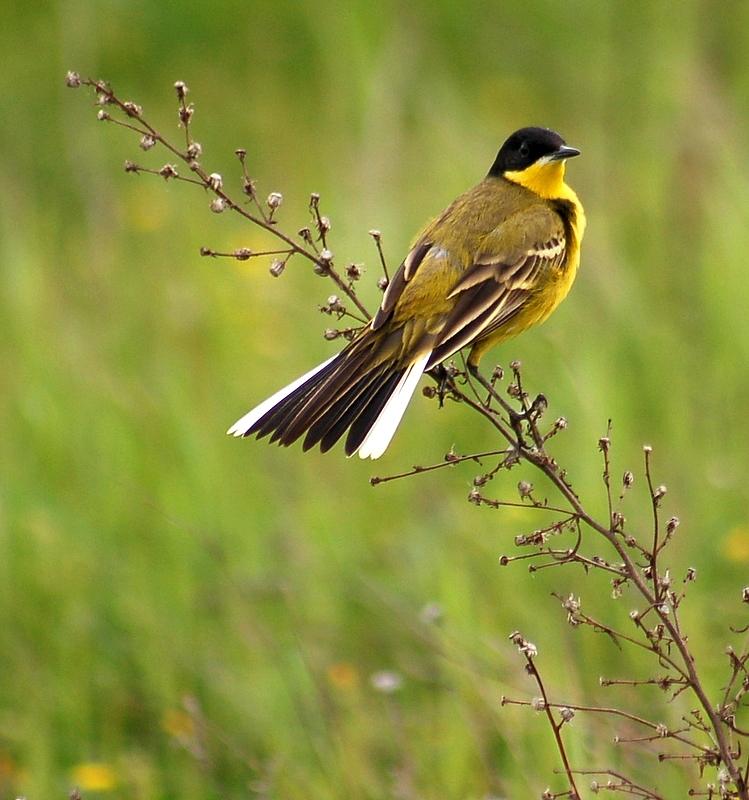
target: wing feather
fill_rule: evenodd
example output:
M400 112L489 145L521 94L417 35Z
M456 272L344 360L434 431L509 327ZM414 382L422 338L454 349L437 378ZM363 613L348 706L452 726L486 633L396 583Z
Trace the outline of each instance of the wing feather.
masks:
M566 255L566 244L564 234L555 230L547 241L530 247L518 258L511 263L485 257L468 269L453 288L449 296L457 299L438 338L427 368L429 369L468 345L486 337L508 322L524 307L543 273L562 266Z

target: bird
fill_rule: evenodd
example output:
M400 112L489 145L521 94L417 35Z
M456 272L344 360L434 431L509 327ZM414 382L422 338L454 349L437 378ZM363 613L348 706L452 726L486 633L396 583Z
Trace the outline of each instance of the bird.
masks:
M386 288L376 314L345 348L249 411L226 432L236 437L257 436L287 446L304 436L303 451L318 446L325 453L346 433L345 454L377 459L387 450L422 375L469 346L466 366L475 375L484 352L544 321L566 296L577 274L586 217L576 193L565 182L566 160L581 154L548 128L528 127L516 131L503 143L486 177L451 203L422 230Z

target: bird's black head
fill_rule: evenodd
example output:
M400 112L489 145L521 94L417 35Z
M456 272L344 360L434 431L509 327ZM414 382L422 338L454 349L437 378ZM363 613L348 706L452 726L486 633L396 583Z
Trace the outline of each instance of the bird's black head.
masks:
M520 172L543 159L548 162L562 160L578 155L580 151L574 148L566 146L562 137L554 131L538 127L526 127L515 132L507 139L500 149L496 159L489 172L490 176L498 177L507 172Z

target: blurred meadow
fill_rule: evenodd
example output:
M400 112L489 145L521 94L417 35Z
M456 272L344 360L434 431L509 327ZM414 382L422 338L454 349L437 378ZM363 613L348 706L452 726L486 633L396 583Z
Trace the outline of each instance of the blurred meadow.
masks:
M506 135L527 123L553 127L584 153L567 171L589 214L581 271L569 298L547 323L491 353L486 364L521 360L528 389L550 397L549 420L564 414L570 425L551 448L588 506L605 510L597 441L613 419L614 474L637 473L626 516L647 531L648 507L641 467L643 442L653 445L656 480L669 486L663 510L683 520L669 557L676 577L693 565L699 574L682 617L708 688L716 696L727 675L724 648L748 619L740 596L749 572L749 4L736 0L575 0L390 2L329 0L123 2L119 0L9 1L0 12L0 694L0 798L62 798L77 784L84 798L522 798L565 787L550 729L541 714L499 704L503 695L529 700L535 691L508 636L516 628L539 646L539 667L555 700L612 705L677 721L693 700L667 707L659 690L600 689L598 677L648 677L659 668L589 632L570 629L551 591L580 594L602 616L626 626L632 595L613 602L606 580L571 567L529 574L522 563L500 568L497 558L540 523L537 514L479 509L465 501L477 467L469 464L371 488L369 478L441 461L450 448L469 453L498 446L488 426L464 408L415 398L388 453L376 463L228 438L225 429L257 402L336 351L321 335L330 322L316 310L334 288L294 260L277 280L262 262L201 259L198 249L260 248L269 240L229 214L213 215L203 190L122 170L126 158L157 168L169 160L161 147L142 154L135 135L96 120L91 91L64 87L66 70L110 81L121 97L138 102L160 130L179 140L173 82L186 81L204 166L240 194L235 148L244 147L260 194L284 193L279 219L288 232L307 224L309 192L320 192L338 263L364 263L362 297L373 308L379 267L369 229L380 229L389 264L395 268L419 227L484 175ZM579 715L566 733L576 767L625 769L670 796L684 796L695 773L681 762L657 764L658 747L610 745L623 726ZM519 479L537 480L526 467L499 476L491 493L514 500Z

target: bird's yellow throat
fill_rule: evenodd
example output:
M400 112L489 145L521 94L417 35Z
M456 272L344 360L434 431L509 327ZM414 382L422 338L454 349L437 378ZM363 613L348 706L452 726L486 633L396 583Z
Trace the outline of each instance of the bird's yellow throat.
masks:
M508 171L503 174L505 178L530 190L545 199L573 199L568 196L571 191L564 181L565 171L565 161L537 162L523 170L517 171Z

